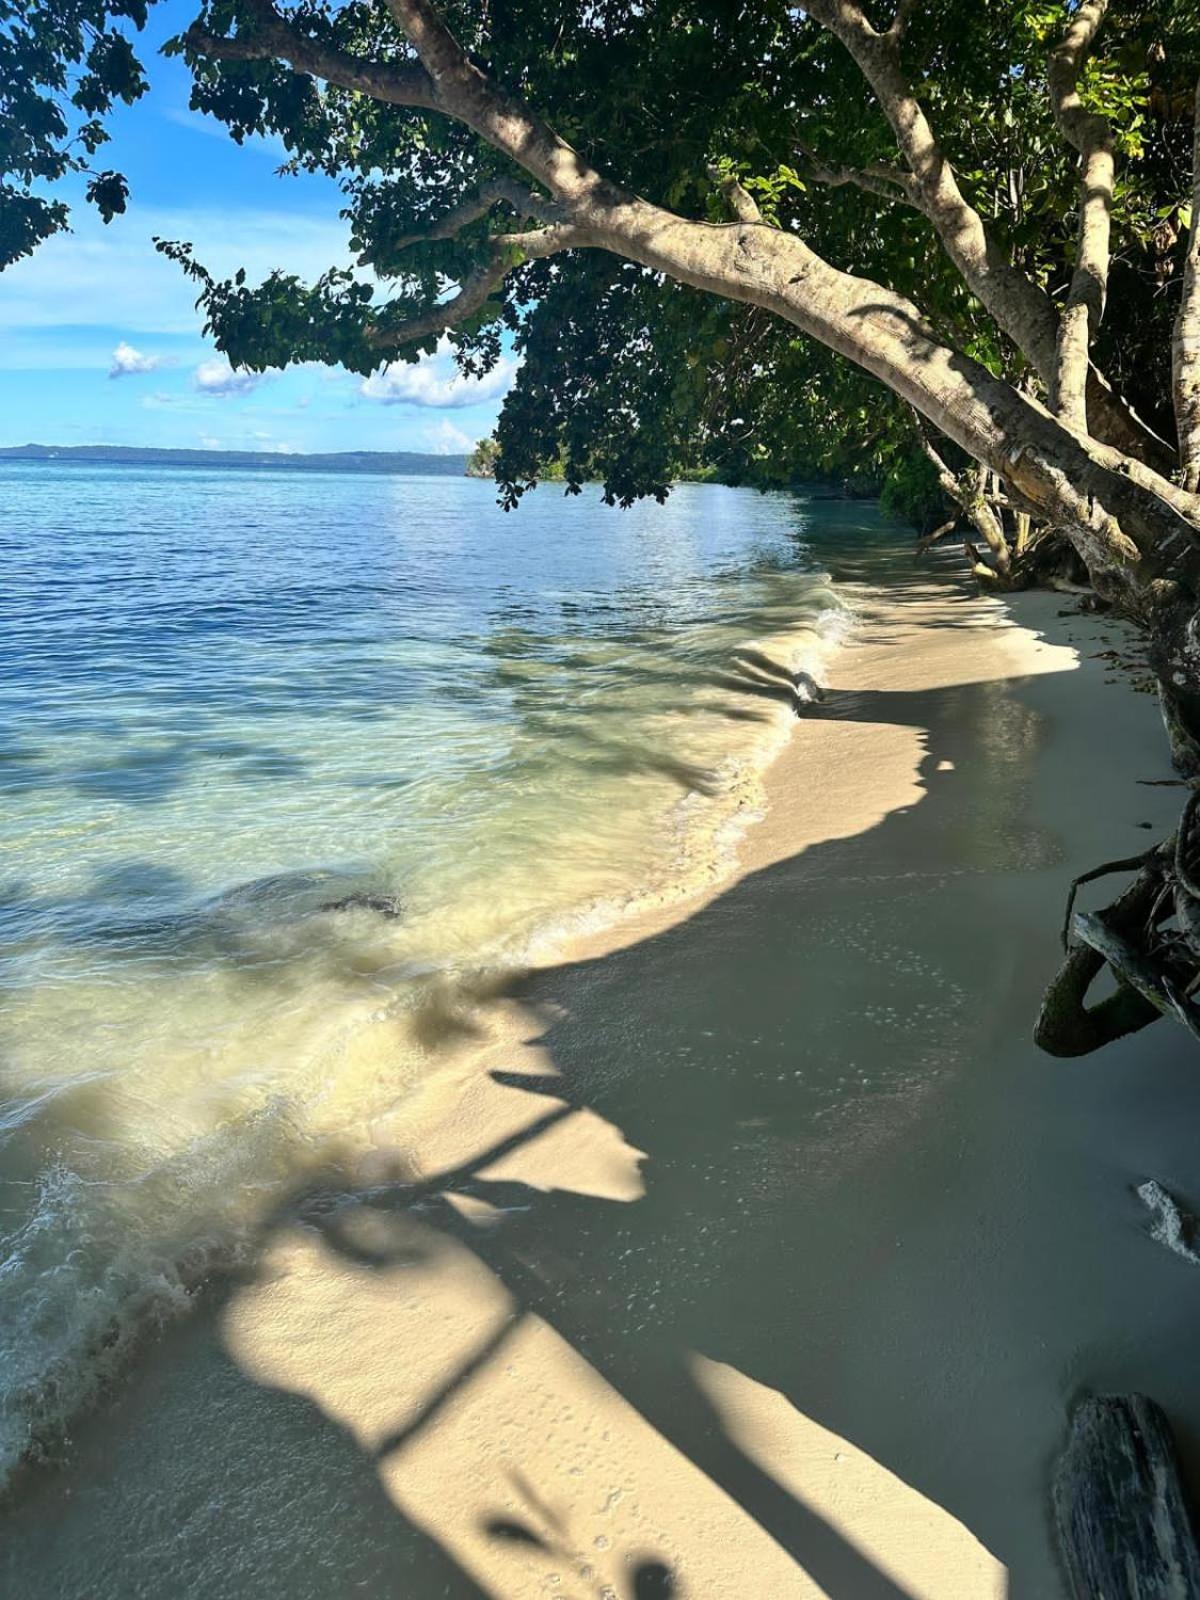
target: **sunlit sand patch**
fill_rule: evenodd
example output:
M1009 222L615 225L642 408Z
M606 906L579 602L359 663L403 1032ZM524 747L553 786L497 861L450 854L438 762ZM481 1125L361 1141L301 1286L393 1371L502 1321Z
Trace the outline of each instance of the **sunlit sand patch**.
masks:
M755 1592L790 1598L821 1594L778 1545L681 1453L669 1444L542 1319L519 1308L505 1288L470 1249L407 1215L387 1217L387 1252L376 1235L357 1262L302 1227L287 1231L269 1252L261 1282L238 1295L226 1314L224 1333L229 1352L255 1381L303 1395L346 1430L377 1463L381 1481L400 1513L440 1544L489 1594L506 1597L562 1596L743 1595L746 1571L755 1573Z
M783 1395L754 1381L732 1367L698 1355L691 1362L693 1376L718 1413L731 1440L751 1460L908 1594L921 1600L1007 1600L1007 1571L964 1525L860 1449L794 1408Z
M489 1594L506 1597L566 1595L614 1600L743 1594L748 1570L758 1593L809 1598L823 1593L760 1526L649 1423L546 1321L525 1309L470 1245L473 1228L491 1232L504 1221L501 1209L468 1196L453 1197L462 1237L431 1221L429 1211L354 1207L317 1229L295 1224L278 1235L266 1253L257 1282L237 1293L224 1315L223 1342L253 1380L304 1396L347 1431L373 1460L397 1511L439 1543ZM493 1180L519 1180L528 1192L564 1188L632 1202L641 1195L640 1156L602 1119L547 1099L564 1114L542 1134L480 1170ZM528 1096L510 1090L512 1107L521 1106L528 1126Z

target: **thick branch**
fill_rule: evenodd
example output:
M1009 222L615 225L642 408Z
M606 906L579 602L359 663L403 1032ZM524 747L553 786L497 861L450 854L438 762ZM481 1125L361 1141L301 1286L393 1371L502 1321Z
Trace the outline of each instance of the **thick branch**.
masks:
M1081 157L1081 185L1076 261L1058 333L1055 370L1051 390L1053 407L1068 425L1085 432L1088 425L1086 397L1090 348L1103 317L1109 266L1114 167L1112 132L1105 118L1086 111L1078 92L1079 76L1105 16L1108 0L1084 0L1051 58L1048 75L1051 101L1059 128Z
M809 0L807 13L842 41L867 80L893 130L900 149L912 173L926 211L953 262L986 308L1048 382L1053 370L1056 327L1052 302L1037 286L1007 260L997 243L990 237L977 211L968 203L901 66L895 38L876 32L855 0Z
M1181 300L1173 332L1172 349L1173 398L1178 435L1182 483L1192 493L1200 489L1200 84L1198 80L1196 93L1190 226L1184 266Z
M229 61L282 60L298 71L387 103L433 110L437 104L433 80L418 62L380 62L361 58L311 39L282 17L267 0L253 0L254 26L230 39L215 35L194 23L183 36L187 48L212 58Z
M438 108L472 128L487 142L545 185L554 197L569 203L600 195L607 188L599 174L527 106L490 79L475 66L428 0L385 0L390 14L413 46L435 87Z
M1063 134L1081 155L1085 155L1092 144L1110 135L1107 119L1086 110L1078 92L1079 78L1107 12L1108 0L1083 0L1062 39L1051 55L1048 73L1051 101L1056 121Z

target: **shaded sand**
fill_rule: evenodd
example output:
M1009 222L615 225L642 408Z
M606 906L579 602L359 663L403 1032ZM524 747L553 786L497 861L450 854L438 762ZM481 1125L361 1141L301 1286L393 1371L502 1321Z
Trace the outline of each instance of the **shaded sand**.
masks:
M1200 1074L1193 1046L1165 1024L1083 1062L1050 1062L1028 1040L1071 873L1134 850L1171 824L1180 793L1136 782L1169 776L1154 705L1095 657L1114 628L1059 615L1055 596L1024 597L1010 609L978 597L950 574L864 555L859 635L832 663L830 694L768 774L769 814L743 838L738 876L709 898L648 912L534 976L480 1017L485 1039L449 1058L401 1126L381 1126L361 1193L310 1198L267 1229L257 1259L191 1323L169 1330L126 1393L82 1426L65 1469L30 1473L6 1521L0 1592L28 1597L498 1596L743 1597L1060 1597L1045 1487L1071 1398L1086 1388L1141 1388L1165 1405L1189 1450L1200 1434L1199 1272L1152 1240L1134 1187L1150 1176L1193 1207L1200 1194Z

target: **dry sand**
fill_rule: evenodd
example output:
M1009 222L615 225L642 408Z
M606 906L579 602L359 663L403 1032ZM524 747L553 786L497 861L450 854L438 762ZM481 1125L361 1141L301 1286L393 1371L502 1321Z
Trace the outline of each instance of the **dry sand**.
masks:
M1200 1434L1200 1376L1193 1356L1200 1273L1152 1242L1133 1187L1147 1177L1200 1198L1200 1074L1192 1045L1165 1023L1092 1059L1053 1063L1028 1042L1068 877L1101 859L1128 854L1170 826L1180 793L1136 781L1169 777L1155 706L1097 655L1116 628L1060 615L1056 596L985 601L949 574L873 557L856 589L862 623L831 669L830 694L768 773L768 815L743 838L736 876L707 897L649 911L576 949L487 1010L485 1041L446 1065L401 1127L378 1127L373 1189L278 1218L246 1273L209 1310L165 1338L127 1393L82 1427L68 1467L32 1475L8 1525L0 1591L26 1597L411 1597L803 1597L867 1600L1061 1597L1047 1513L1047 1475L1073 1397L1086 1389L1139 1388L1163 1402L1187 1442Z

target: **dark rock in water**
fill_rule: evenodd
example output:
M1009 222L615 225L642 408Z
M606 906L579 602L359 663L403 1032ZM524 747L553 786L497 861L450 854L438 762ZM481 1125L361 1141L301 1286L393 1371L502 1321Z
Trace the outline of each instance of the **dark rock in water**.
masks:
M824 702L826 697L824 689L808 671L800 670L794 674L795 700L794 709L797 716L801 716L807 707Z
M359 909L368 910L389 918L396 919L403 916L403 904L399 897L382 895L366 892L355 892L334 900L323 903L319 909L324 912L335 912Z
M368 910L390 918L398 918L404 913L400 897L363 887L351 888L357 875L329 870L316 870L276 874L248 882L222 894L212 905L216 910L245 905L257 908L275 903L282 912L292 916L302 916L335 911ZM330 896L330 891L347 885L347 892Z
M400 897L352 886L363 879L347 872L315 870L280 873L241 883L182 910L101 921L87 928L85 937L103 940L115 949L141 956L156 953L178 955L185 951L211 959L242 959L263 939L284 928L298 928L309 919L325 913L363 910L394 920L404 915Z
M214 897L207 904L208 908L217 909L277 901L303 902L319 893L324 893L341 878L344 883L345 875L329 871L318 870L287 872L273 874L238 884Z

